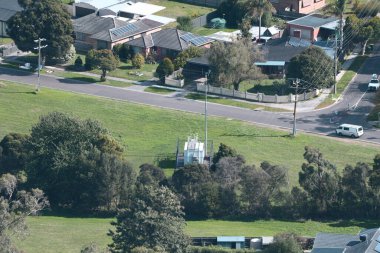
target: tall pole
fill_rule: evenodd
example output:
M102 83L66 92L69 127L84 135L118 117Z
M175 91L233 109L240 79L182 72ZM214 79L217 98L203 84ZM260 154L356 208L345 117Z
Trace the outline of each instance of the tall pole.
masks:
M41 46L41 41L46 41L46 39L42 38L38 38L38 40L34 40L35 43L38 43L38 47L34 48L34 49L38 50L38 68L37 66L38 72L38 81L35 92L38 93L40 89L40 77L41 61L41 49L47 47L47 45Z
M299 79L297 78L294 84L295 84L295 101L294 105L293 120L293 131L292 135L295 136L296 136L296 113L298 97L298 93Z
M205 156L207 156L207 148L208 138L207 134L208 130L207 117L207 99L208 83L208 74L206 71L205 78Z
M337 35L338 31L336 30L335 34L335 38L334 53L334 94L337 94L337 74L338 58L338 44Z

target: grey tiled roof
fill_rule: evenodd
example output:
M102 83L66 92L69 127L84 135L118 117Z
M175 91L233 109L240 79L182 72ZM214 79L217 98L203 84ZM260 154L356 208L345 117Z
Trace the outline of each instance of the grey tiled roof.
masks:
M101 32L106 31L113 28L122 26L128 24L127 22L115 19L111 17L102 17L98 16L94 13L80 18L73 21L74 29L75 32L79 32L87 34L94 35Z
M183 35L192 35L196 37L203 37L201 36L192 34L188 32L183 31L173 28L169 29L165 29L151 34L153 45L159 47L173 50L178 51L182 51L186 49L190 46L193 44L191 43L185 42L187 41L182 38ZM128 42L126 43L130 45L143 48L147 48L151 46L147 46L146 42L143 38L139 38ZM214 41L212 39L208 39L209 43L210 42Z
M18 12L23 10L19 4L18 5L18 0L0 0L0 21L4 21L5 22L7 21L14 15Z
M308 48L302 47L296 47L288 45L287 46L283 45L277 45L275 46L263 46L262 50L264 55L264 59L267 61L279 61L290 62L290 61L293 57L298 55L300 54Z
M316 28L338 20L338 18L334 17L325 17L321 15L317 14L312 14L298 19L287 22L289 24L304 26Z
M349 242L355 241L359 241L359 236L357 235L338 234L326 233L318 233L314 242L314 244L313 248L345 248Z

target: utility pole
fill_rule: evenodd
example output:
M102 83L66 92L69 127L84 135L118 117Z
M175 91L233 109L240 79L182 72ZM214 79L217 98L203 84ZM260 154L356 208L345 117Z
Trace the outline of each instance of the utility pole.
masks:
M336 28L335 33L335 37L334 54L334 94L337 94L337 75L338 59L338 41L337 37L338 35L338 31Z
M209 72L206 72L205 75L205 157L207 157L207 150L208 136L207 134L208 130L207 115L207 100L208 84L208 76Z
M40 78L41 62L41 49L47 47L47 45L45 45L41 46L41 42L44 41L46 41L46 39L42 38L37 38L39 39L33 41L36 43L38 43L38 47L33 48L37 50L38 50L38 83L37 83L35 92L38 93L40 89Z
M292 83L295 85L295 101L294 105L293 120L293 132L292 134L295 138L296 134L296 113L297 107L298 95L299 79L297 78L295 82Z

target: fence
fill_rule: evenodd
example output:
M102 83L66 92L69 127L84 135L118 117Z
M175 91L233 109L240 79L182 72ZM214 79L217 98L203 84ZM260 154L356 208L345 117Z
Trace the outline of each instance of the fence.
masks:
M0 56L4 57L5 56L16 53L19 50L15 44L11 44L10 46L2 47L0 47Z
M191 21L193 27L202 27L207 25L211 20L212 19L218 17L218 15L217 11L214 11L209 13L196 18Z
M214 8L218 8L221 3L225 1L226 0L181 0L181 2L192 4L203 6L213 7Z
M208 93L224 96L247 100L258 102L271 103L283 103L294 102L296 98L295 94L284 95L286 96L272 95L266 95L262 93L253 93L237 91L219 87L215 87L207 85L208 89ZM315 90L310 92L297 95L297 101L303 101L308 100L314 97L319 95L319 90ZM206 88L204 84L197 83L197 91L201 92L205 92Z

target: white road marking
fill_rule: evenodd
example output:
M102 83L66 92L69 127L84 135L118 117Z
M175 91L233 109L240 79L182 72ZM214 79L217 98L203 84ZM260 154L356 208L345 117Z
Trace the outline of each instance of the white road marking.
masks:
M354 110L356 110L357 107L365 95L366 95L367 91L365 91L361 97L359 99L351 108Z

